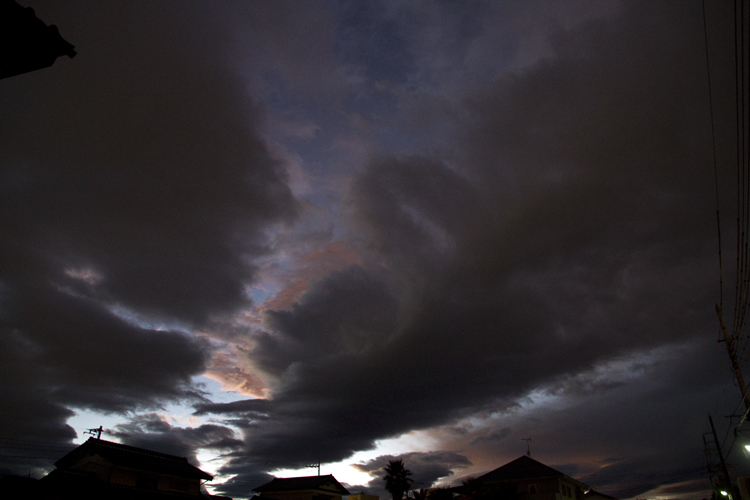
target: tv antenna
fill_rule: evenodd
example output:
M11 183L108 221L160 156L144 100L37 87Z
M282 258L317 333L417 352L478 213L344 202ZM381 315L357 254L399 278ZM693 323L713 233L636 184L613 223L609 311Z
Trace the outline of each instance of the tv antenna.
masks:
M317 475L320 476L320 460L315 464L307 465L306 468L317 468Z
M523 438L520 440L528 442L527 443L527 451L526 455L529 457L531 457L530 448L530 442L533 440L530 438Z
M93 436L96 435L96 439L100 441L101 433L103 432L102 425L98 428L88 429L84 431L84 434L88 434Z

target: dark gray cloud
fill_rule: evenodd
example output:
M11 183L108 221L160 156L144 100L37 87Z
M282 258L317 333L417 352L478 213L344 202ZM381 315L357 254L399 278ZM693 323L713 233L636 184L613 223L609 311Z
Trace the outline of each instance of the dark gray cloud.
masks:
M120 439L122 443L175 455L187 457L196 467L201 465L197 455L198 450L207 451L220 457L241 447L243 441L237 440L233 430L225 426L214 424L203 424L196 427L177 427L155 412L133 416L127 423L118 424L115 428L107 432Z
M3 227L16 244L6 256L18 273L28 267L50 279L58 278L65 269L90 269L100 277L93 291L100 298L160 319L197 322L247 303L242 285L253 276L248 260L263 250L259 233L266 222L292 216L293 204L281 167L269 154L253 128L254 110L243 94L242 83L231 74L218 54L225 45L220 38L209 48L203 42L216 34L213 29L196 21L198 12L168 25L171 33L158 21L166 14L156 7L94 11L89 8L67 14L86 27L69 28L70 36L86 49L80 62L4 82L3 103L17 113L4 120ZM133 57L108 50L110 44L143 56ZM23 262L15 252L34 256L39 262ZM102 48L102 38L111 42Z
M720 394L728 379L714 338L717 271L708 105L700 3L609 3L591 15L585 1L562 9L557 2L478 4L454 21L454 7L413 2L407 9L393 5L292 8L277 2L207 9L199 4L139 4L75 7L47 6L46 12L80 51L77 59L0 84L0 232L2 331L2 399L17 408L15 432L56 443L69 443L73 430L63 424L74 406L113 412L148 411L169 400L194 403L197 415L225 418L224 423L181 429L152 414L139 414L114 430L125 442L213 449L229 457L221 472L233 476L218 491L243 498L267 479L271 470L346 459L386 438L429 427L448 451L401 455L426 487L438 478L497 467L526 451L520 439L532 436L534 456L614 495L635 495L657 485L696 479L706 409L722 408L730 398ZM296 243L310 245L338 237L360 257L318 275L291 306L259 312L260 326L233 320L232 313L252 305L245 288L258 276L258 257L273 256L283 263ZM268 383L269 399L211 403L190 381L205 371L213 346L185 331L230 328L212 334L238 342L242 366ZM274 116L277 134L295 136L274 149L299 160L320 184L349 185L344 203L324 189L298 204L289 192L282 162L271 153L258 128L263 113L250 97L257 94ZM267 237L270 224L291 224L300 209L315 215L318 230ZM718 99L719 164L728 158L726 101ZM386 455L359 467L377 471ZM721 187L734 174L721 167Z
M711 338L702 338L681 346L665 345L650 359L621 364L619 370L610 366L600 372L611 377L617 372L622 377L619 384L581 396L577 391L574 397L563 388L568 382L552 387L559 399L554 403L530 413L520 412L498 422L502 426L490 431L488 435L510 429L503 441L478 440L472 448L474 453L486 456L502 456L496 467L518 456L527 449L521 439L531 437L531 456L618 498L631 497L663 484L698 478L704 479L697 489L706 489L704 448L700 436L709 429L706 412L719 413L732 410L740 400L727 386L731 376L722 353ZM738 475L744 468L742 460L735 460ZM572 386L579 387L579 381L572 381Z
M365 358L385 342L394 329L396 322L397 303L383 284L359 267L353 267L346 270L329 274L322 282L318 283L288 311L270 311L266 313L265 324L272 333L259 336L252 358L260 368L277 376L289 372L290 366L296 363L310 364L351 357Z
M65 423L72 405L116 413L163 405L165 401L202 400L204 395L192 385L192 377L203 373L212 350L208 342L181 331L209 325L251 303L244 288L254 277L253 259L270 251L264 232L269 224L291 222L296 210L282 164L271 155L256 128L260 115L226 56L232 37L220 25L221 12L207 12L198 4L140 3L124 5L36 4L37 14L48 23L55 23L78 50L78 58L0 82L0 215L0 291L3 352L2 407L14 409L11 423L3 426L1 439L43 441L50 445L69 442L75 433Z
M471 445L474 445L485 442L490 442L494 443L503 441L510 435L512 431L509 427L503 427L499 429L494 429L487 433L483 435L473 438L470 442Z
M679 418L689 397L665 405L648 396L658 385L658 376L636 375L656 363L664 363L666 373L681 366L674 358L632 364L633 378L598 376L597 367L627 355L637 357L661 346L691 345L716 327L711 305L716 297L716 245L705 72L699 5L675 12L671 4L624 5L621 15L558 32L551 39L554 52L518 74L502 77L465 101L468 127L460 140L460 149L449 162L434 156L376 157L354 181L349 200L353 224L363 239L362 250L379 263L323 278L289 311L270 313L251 357L261 369L278 377L278 387L268 407L269 419L245 429L248 453L298 466L311 460L336 461L381 439L415 429L445 424L473 412L512 408L518 399L537 387L573 400L599 395L604 401L579 422L600 445L628 453L621 466L628 471L663 463L677 451L652 451L645 438L633 438L657 410L666 412L653 432L665 432L666 420ZM617 411L618 401L604 396L633 392L640 414L626 413L632 420L618 430L606 417ZM677 381L681 392L708 404L721 376L714 373L705 391ZM562 448L565 423L548 421L549 428L535 430ZM702 410L674 437L680 444L705 424ZM506 432L500 428L474 440L474 447L497 446ZM613 478L601 480L619 493L634 494L653 484L648 480L626 491ZM680 469L681 476L698 471L690 464ZM278 443L296 443L292 453ZM692 350L693 360L704 355L702 350ZM201 411L224 411L218 405Z
M205 342L179 332L147 330L133 326L85 300L50 294L49 298L38 296L11 304L14 311L14 327L18 335L23 335L33 354L25 361L26 370L38 370L38 374L60 399L70 404L110 411L125 411L144 404L153 404L161 399L200 398L200 394L192 387L191 376L204 370L210 350Z
M272 480L274 476L265 471L274 469L278 464L272 462L261 460L250 460L246 458L239 458L232 461L228 466L222 467L221 473L235 476L220 484L215 489L219 494L226 495L236 498L251 498L254 494L253 489L266 483Z
M2 418L4 425L0 439L1 459L7 457L6 471L24 472L23 462L12 458L39 450L43 458L37 465L46 468L68 450L63 445L75 437L75 431L64 422L74 414L69 407L87 408L107 412L126 412L145 407L160 407L167 401L204 400L203 394L192 385L192 376L204 372L210 350L206 342L180 332L143 329L130 324L88 300L53 291L39 291L34 297L18 292L7 298L6 305L12 313L3 318L2 336L3 358L2 398L5 406L14 410Z

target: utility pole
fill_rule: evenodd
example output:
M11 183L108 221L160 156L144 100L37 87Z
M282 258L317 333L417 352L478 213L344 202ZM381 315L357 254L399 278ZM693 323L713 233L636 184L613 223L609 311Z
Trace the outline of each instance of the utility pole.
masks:
M736 351L737 351L734 339L729 334L724 321L721 307L716 303L716 311L719 319L721 330L723 335L723 339L719 340L725 342L735 376L741 391L746 410L750 411L750 397L738 360L737 362Z
M735 494L733 486L726 462L723 453L719 447L719 452L718 454L720 459L721 469L727 486L728 492L731 496L732 500L738 500L738 498ZM708 416L714 440L718 446L719 441L717 436L712 418L709 412Z

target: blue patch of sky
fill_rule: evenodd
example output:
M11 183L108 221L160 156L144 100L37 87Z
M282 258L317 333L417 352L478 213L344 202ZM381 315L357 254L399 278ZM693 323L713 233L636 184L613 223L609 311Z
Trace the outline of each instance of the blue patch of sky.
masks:
M264 96L264 103L269 113L288 123L311 123L318 127L313 137L300 136L289 133L283 129L277 130L271 128L267 131L269 137L303 159L305 169L311 176L326 177L335 172L338 153L334 148L334 138L349 131L349 115L347 110L326 98L311 100L299 96L293 91L287 91L281 82L273 92Z
M262 288L256 287L251 287L246 293L252 300L254 305L259 305L265 302L269 298L274 295L274 291Z
M487 18L490 11L490 4L476 1L477 0L464 0L460 1L452 0L439 0L437 3L444 12L442 17L452 20L452 27L456 29L454 33L456 37L453 41L463 46L481 31L482 25L482 21Z
M96 429L101 426L103 430L100 438L108 440L116 440L110 432L119 424L127 423L128 415L104 413L86 409L74 409L75 415L69 418L66 423L76 431L77 436L73 442L77 444L82 443L93 435L85 432L90 429ZM208 399L215 403L228 403L241 400L252 399L235 391L223 391L220 383L201 375L193 378L193 385L205 392ZM169 417L171 426L188 427L200 425L199 421L191 424L190 419L194 410L191 405L181 402L166 403L161 409L156 409L156 413L162 413Z
M85 442L88 438L93 437L91 433L87 434L86 431L90 429L103 428L102 439L111 440L114 438L106 431L113 429L116 425L125 421L122 416L113 414L107 414L86 409L74 409L75 415L69 418L66 423L74 429L77 436L72 442L79 444Z
M271 138L304 159L304 168L310 175L322 178L345 174L362 166L351 163L351 158L334 147L336 138L349 138L352 133L352 119L356 114L374 130L382 131L372 135L366 130L360 130L364 143L375 141L379 151L389 153L415 153L413 145L417 143L417 132L405 130L397 125L401 99L410 92L406 88L416 68L415 60L403 31L409 22L407 10L400 10L397 15L385 11L385 7L371 2L344 2L338 7L340 23L337 34L336 55L342 65L362 77L363 81L351 83L347 92L315 99L291 89L280 75L264 74L264 103L271 113L291 122L313 123L319 128L314 137L302 137L271 132ZM326 192L311 202L330 207L330 201L339 199L336 192Z
M298 92L279 74L263 73L263 101L269 112L287 122L313 124L318 128L313 136L298 136L283 130L269 131L269 137L302 159L302 167L312 177L313 189L303 196L316 205L334 210L340 207L342 193L328 187L324 179L344 177L363 168L371 151L396 155L417 154L443 142L434 136L452 135L453 125L440 125L454 122L448 115L441 122L439 110L431 113L426 126L414 126L405 118L403 105L421 92L450 91L451 84L442 89L443 79L456 79L462 81L485 82L497 76L503 68L507 70L516 56L518 47L514 40L519 29L513 23L517 6L493 7L481 2L449 2L439 3L448 41L441 40L449 49L450 65L419 65L419 58L430 58L430 54L415 54L410 45L419 34L405 31L419 25L420 19L413 9L399 7L395 9L373 2L346 1L337 5L339 23L335 52L340 65L362 78L353 80L342 93L317 95L313 98L305 92ZM473 39L486 36L478 61L467 61L468 66L460 65L462 75L446 75L445 70L455 71L457 62L463 62ZM359 152L343 151L336 147L337 141L355 140L358 133L361 140ZM363 129L352 128L352 120L356 115L364 121ZM497 24L487 23L486 17L500 18ZM458 101L463 96L451 94L450 99ZM502 33L482 33L490 28Z
M220 383L214 380L201 375L192 378L193 382L197 384L202 384L202 389L208 393L207 397L214 403L228 403L241 400L253 399L251 396L243 395L235 391L223 391ZM191 407L185 406L180 406L186 411L192 411Z
M333 211L337 210L341 207L342 203L341 193L333 190L320 190L308 194L304 196L309 201L319 207L325 208ZM339 222L333 221L334 226Z
M415 68L415 61L407 42L401 31L403 25L398 19L385 17L384 5L374 2L351 1L342 3L340 7L340 24L338 30L335 51L343 62L362 69L366 78L374 82L383 80L394 83L404 83Z

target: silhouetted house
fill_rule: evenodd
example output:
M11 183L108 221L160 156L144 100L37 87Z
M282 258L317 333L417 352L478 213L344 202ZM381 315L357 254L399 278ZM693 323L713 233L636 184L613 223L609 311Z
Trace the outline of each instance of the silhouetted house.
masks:
M34 498L42 500L91 500L95 499L118 500L164 500L168 499L201 500L209 497L201 493L201 482L212 479L211 475L190 464L185 458L98 439L92 438L65 455L55 463L55 469L36 483L26 485L29 495L21 498ZM15 481L14 485L20 487L21 483Z
M275 478L271 481L252 490L259 493L259 499L267 500L341 500L342 495L349 495L349 492L335 479L333 475L326 475L322 476L310 476L287 478Z
M73 45L63 39L55 25L48 26L35 15L33 9L23 7L12 0L0 0L0 79L1 79L52 66L58 57L65 55L71 58L77 55Z
M465 486L463 493L478 499L487 500L503 499L514 500L585 500L585 492L590 489L584 484L550 467L527 456L523 456L499 468L489 472L470 481L472 491L466 491ZM460 492L462 487L455 489Z

